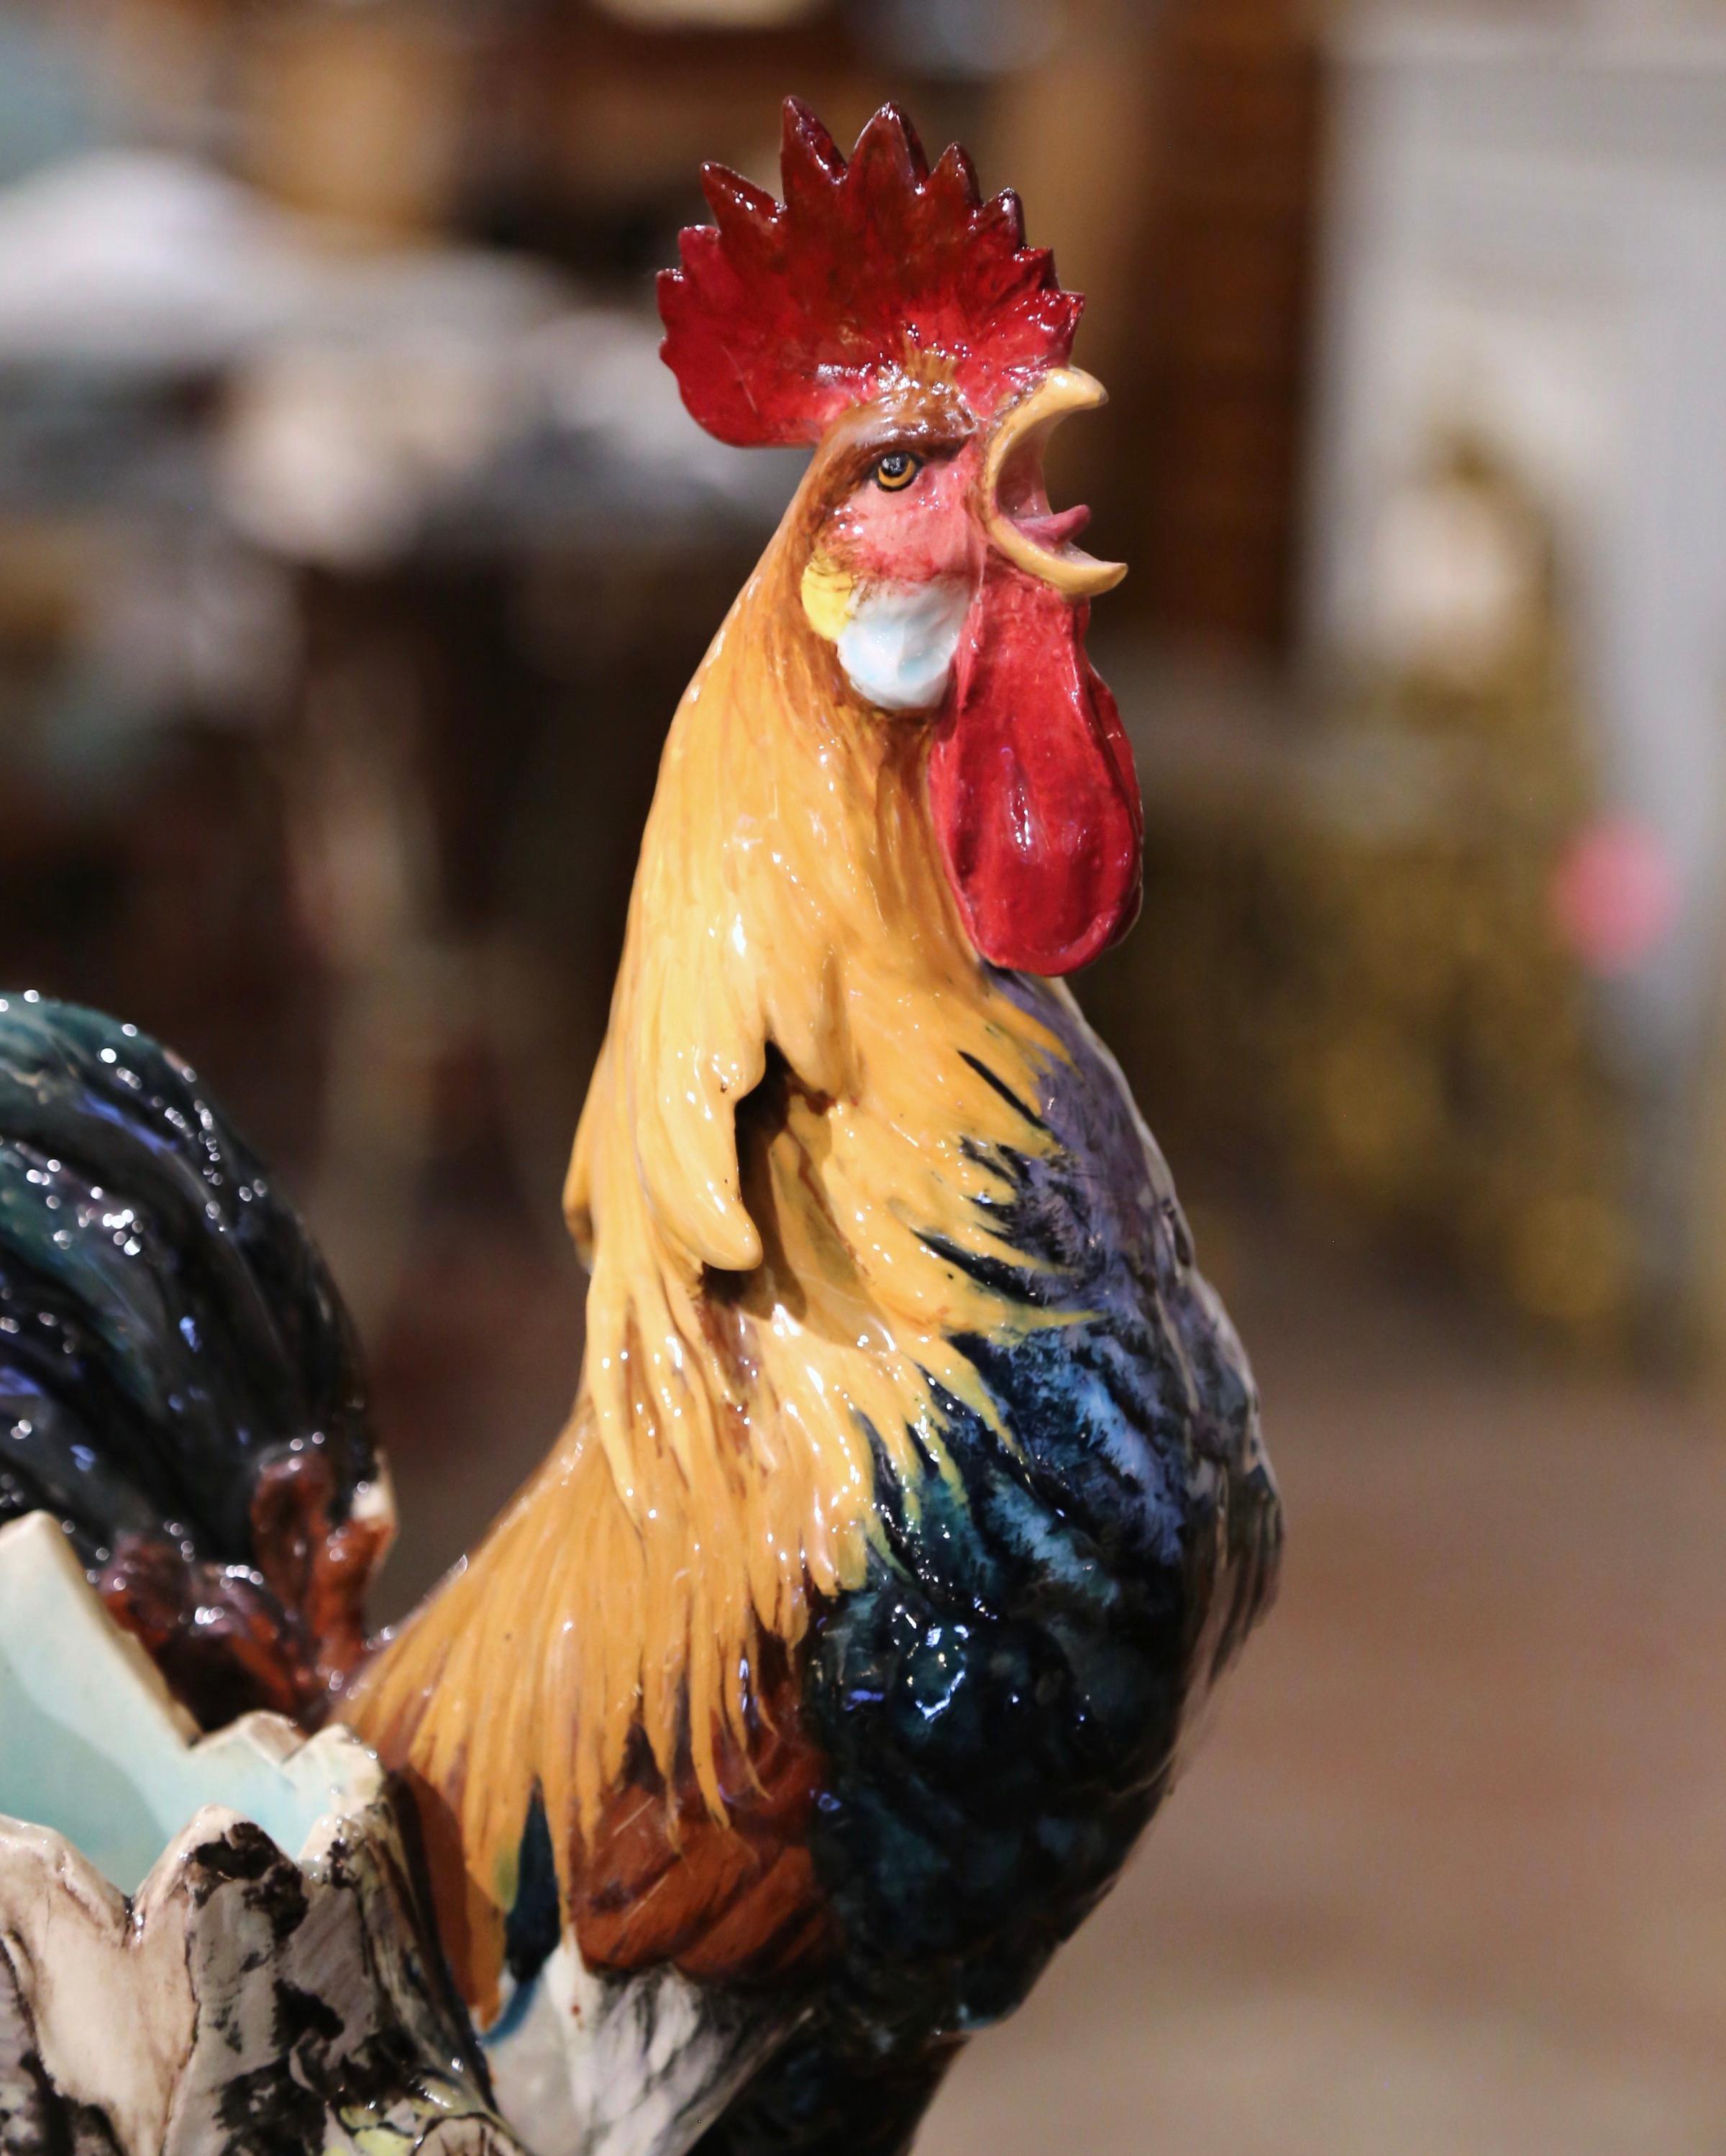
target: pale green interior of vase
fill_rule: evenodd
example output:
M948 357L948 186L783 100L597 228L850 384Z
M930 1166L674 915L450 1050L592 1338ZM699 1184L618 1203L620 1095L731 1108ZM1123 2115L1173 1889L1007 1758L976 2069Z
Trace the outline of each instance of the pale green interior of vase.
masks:
M49 1516L36 1513L0 1528L0 1814L52 1829L74 1845L122 1892L135 1893L162 1851L203 1805L219 1804L256 1822L288 1856L297 1856L322 1820L361 1808L379 1789L382 1775L371 1755L345 1732L332 1728L306 1743L280 1717L253 1716L201 1740L139 1645L118 1630L90 1585L65 1536Z

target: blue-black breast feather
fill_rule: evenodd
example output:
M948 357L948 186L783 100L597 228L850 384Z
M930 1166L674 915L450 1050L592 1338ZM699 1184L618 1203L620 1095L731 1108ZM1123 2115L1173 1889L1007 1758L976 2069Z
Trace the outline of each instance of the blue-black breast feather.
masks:
M992 1158L999 1188L987 1201L995 1235L1021 1259L943 1253L1040 1322L958 1340L984 1381L1010 1443L972 1409L944 1397L943 1435L955 1479L928 1481L912 1504L891 1476L877 1476L884 1543L862 1589L836 1599L816 1620L804 1690L804 1713L830 1767L813 1833L817 1869L835 1913L842 1947L822 2011L713 2132L701 2156L866 2156L903 2147L957 2041L1019 2005L1054 1951L1107 1890L1170 1781L1184 1721L1273 1592L1281 1538L1279 1502L1258 1436L1256 1391L1233 1329L1199 1275L1168 1175L1112 1061L1062 1001L1038 1006L1065 1038L1040 1101L1017 1103L1040 1142Z

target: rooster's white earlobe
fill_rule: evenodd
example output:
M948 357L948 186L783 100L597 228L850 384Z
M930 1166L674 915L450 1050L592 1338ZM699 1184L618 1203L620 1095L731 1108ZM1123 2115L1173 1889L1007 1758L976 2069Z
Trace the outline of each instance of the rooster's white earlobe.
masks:
M956 579L944 578L922 584L875 588L860 593L835 644L840 663L851 685L871 706L890 713L931 710L943 698L973 593L967 584Z

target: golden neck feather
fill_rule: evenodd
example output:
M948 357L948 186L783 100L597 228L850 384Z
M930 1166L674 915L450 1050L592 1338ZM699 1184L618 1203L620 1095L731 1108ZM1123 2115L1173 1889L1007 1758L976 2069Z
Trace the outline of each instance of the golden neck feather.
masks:
M979 1199L1004 1194L989 1149L1037 1150L1041 1134L973 1064L1029 1101L1056 1042L1002 991L963 935L924 806L923 728L858 707L798 599L814 475L709 650L673 721L644 843L608 1034L577 1136L565 1204L591 1271L583 1380L563 1439L480 1550L375 1662L349 1712L367 1737L440 1790L457 1813L475 1885L506 1903L526 1804L541 1785L562 1865L592 1825L639 1726L667 1783L686 1761L716 1813L726 1802L722 1760L746 1753L749 1679L762 1631L795 1646L815 1596L858 1585L878 1526L871 1430L914 1505L926 1459L943 1460L934 1384L994 1419L987 1394L950 1337L1028 1322L930 1247L929 1239L1025 1261L995 1242Z

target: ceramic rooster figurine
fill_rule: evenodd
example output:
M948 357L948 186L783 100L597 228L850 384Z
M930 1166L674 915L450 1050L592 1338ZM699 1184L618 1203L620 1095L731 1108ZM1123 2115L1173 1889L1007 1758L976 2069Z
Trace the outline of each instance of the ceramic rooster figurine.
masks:
M1081 304L1024 239L1015 197L983 201L958 149L929 167L905 119L884 109L846 160L795 101L785 111L782 203L717 167L704 174L712 213L660 282L665 357L696 420L729 444L811 445L805 479L676 711L644 843L609 1032L575 1142L566 1208L591 1276L581 1390L552 1455L478 1548L398 1632L367 1647L360 1602L385 1532L378 1471L334 1298L285 1209L179 1065L89 1014L14 1003L0 1023L5 1078L0 1234L16 1325L0 1342L0 1389L33 1433L0 1457L0 1507L57 1513L109 1604L208 1721L251 1704L350 1723L412 1792L447 1960L484 2043L502 2114L544 2156L887 2156L905 2148L956 2049L1012 2008L1111 1882L1171 1780L1197 1704L1269 1601L1282 1532L1246 1360L1194 1258L1167 1173L1112 1063L1057 981L1122 937L1138 907L1142 815L1128 742L1084 647L1090 601L1123 573L1077 547L1085 511L1050 510L1040 466L1050 429L1104 393L1068 360Z

